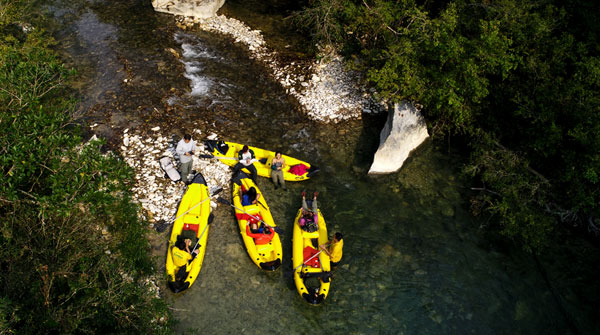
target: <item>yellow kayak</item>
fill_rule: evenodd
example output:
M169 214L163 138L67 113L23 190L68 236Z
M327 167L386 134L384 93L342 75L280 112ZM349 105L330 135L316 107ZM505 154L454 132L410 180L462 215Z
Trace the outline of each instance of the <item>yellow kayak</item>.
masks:
M318 213L318 230L313 232L305 231L298 223L303 211L300 208L295 219L293 231L293 252L292 257L294 281L298 292L306 301L312 304L319 304L324 301L328 294L331 282L330 271L330 257L324 252L320 252L319 246L328 243L328 238L326 224L319 208ZM305 281L310 278L315 278L313 281L319 284L317 288L314 284L310 288Z
M196 279L201 269L205 253L209 226L212 219L210 204L209 191L205 180L201 174L197 173L188 187L180 203L172 230L167 251L166 268L168 279L168 285L173 292L178 293L190 287ZM173 258L175 245L178 239L182 240L189 238L192 242L189 248L191 252L198 249L198 254L186 265L179 267L176 266ZM179 277L178 281L175 277Z
M231 142L208 140L205 143L206 148L213 156L229 166L235 166L238 161L238 153L245 145ZM286 165L283 169L284 181L302 181L310 178L320 170L309 163L286 155L281 155L285 159ZM254 164L257 170L258 176L271 177L271 162L275 155L275 152L250 146L249 147L254 153L257 160ZM249 173L248 169L242 169L243 172Z
M233 189L233 204L240 231L242 237L248 253L253 262L261 269L273 271L280 267L282 258L282 247L279 235L275 230L275 224L265 198L257 186L246 174L240 173L238 178L234 178ZM258 199L256 204L251 204L243 207L239 189L250 190L251 186L255 188L257 193L261 195ZM250 229L250 222L257 222L258 225L262 224L257 219L261 220L268 225L266 229L259 233L253 233Z

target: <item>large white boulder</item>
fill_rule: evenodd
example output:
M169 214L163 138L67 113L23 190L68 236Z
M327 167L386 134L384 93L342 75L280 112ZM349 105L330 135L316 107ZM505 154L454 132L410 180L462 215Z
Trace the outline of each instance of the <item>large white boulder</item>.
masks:
M403 102L400 104L394 104L393 111L389 112L387 121L381 132L379 148L375 154L373 163L368 174L384 174L396 172L400 169L411 151L420 145L428 136L426 125L420 111L412 104L408 102Z
M179 15L187 17L189 16L203 19L213 17L225 2L225 0L152 0L152 4L155 10L155 11L169 13L175 15Z

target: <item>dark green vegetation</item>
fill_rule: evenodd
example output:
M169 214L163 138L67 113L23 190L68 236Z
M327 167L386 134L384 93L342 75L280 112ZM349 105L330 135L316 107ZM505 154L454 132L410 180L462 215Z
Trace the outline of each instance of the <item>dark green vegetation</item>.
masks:
M137 220L137 207L130 202L128 187L133 175L128 167L111 154L101 154L99 140L83 144L70 115L74 104L69 98L68 82L70 71L63 67L53 50L53 40L37 25L39 18L24 15L36 12L24 2L0 0L0 334L138 333L169 333L171 325L171 317L164 302L157 295L156 289L148 279L155 273L146 236L146 227Z
M560 226L576 227L594 237L599 234L600 130L600 89L599 24L596 17L600 10L600 3L580 0L558 1L549 0L531 1L503 0L499 1L313 0L296 17L313 35L316 40L337 44L349 59L351 66L364 72L381 97L392 101L411 100L424 105L423 112L434 135L458 138L469 144L471 159L465 171L474 177L480 193L472 201L474 213L486 213L493 216L503 234L512 238L529 250L538 250L549 244Z

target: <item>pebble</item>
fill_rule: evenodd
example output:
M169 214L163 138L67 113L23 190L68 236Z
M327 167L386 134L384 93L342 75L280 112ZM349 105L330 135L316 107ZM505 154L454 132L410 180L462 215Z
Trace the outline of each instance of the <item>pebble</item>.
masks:
M185 190L185 185L180 182L176 183L165 177L158 161L163 156L171 157L176 166L178 162L175 153L176 141L170 143L167 139L170 138L170 134L160 134L158 126L149 129L154 132L146 134L142 131L131 131L127 129L123 131L123 144L120 149L125 162L134 170L136 183L131 189L134 193L133 197L141 206L144 210L148 211L148 219L150 223L162 220L171 221L177 210L177 205ZM194 156L193 169L201 173L204 177L210 190L214 191L219 188L223 188L223 193L227 194L232 174L231 169L220 161L204 159ZM202 142L197 143L199 154L206 154ZM192 130L199 138L202 133L199 129ZM216 201L211 201L211 208L215 209L217 205ZM207 138L216 139L217 135L212 133Z
M294 62L283 64L278 60L277 52L269 49L260 31L251 29L241 21L221 15L217 15L210 18L177 17L178 24L189 27L197 27L204 30L226 34L231 36L238 42L246 45L252 57L265 63L270 69L274 78L279 82L289 95L294 96L302 106L306 114L315 121L338 123L350 119L359 119L363 113L377 113L387 111L385 102L377 101L371 97L377 93L372 89L368 89L359 83L364 80L359 73L346 70L343 59L332 47L320 47L321 60L317 60L307 64L298 64Z

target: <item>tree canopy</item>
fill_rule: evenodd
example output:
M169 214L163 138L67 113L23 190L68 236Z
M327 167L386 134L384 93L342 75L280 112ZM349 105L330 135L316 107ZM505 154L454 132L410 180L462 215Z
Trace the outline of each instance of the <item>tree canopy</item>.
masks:
M349 59L351 66L364 72L369 83L375 87L379 96L390 101L410 100L423 105L423 113L433 134L464 137L470 145L471 159L465 170L479 182L483 191L473 200L475 212L485 211L497 217L502 232L518 241L530 250L543 248L561 223L585 228L594 235L600 232L598 222L600 159L600 65L598 35L600 28L595 16L600 10L599 3L584 1L527 1L505 0L498 1L330 0L310 0L303 11L296 14L297 21L310 31L316 40L337 45Z

